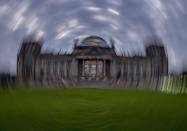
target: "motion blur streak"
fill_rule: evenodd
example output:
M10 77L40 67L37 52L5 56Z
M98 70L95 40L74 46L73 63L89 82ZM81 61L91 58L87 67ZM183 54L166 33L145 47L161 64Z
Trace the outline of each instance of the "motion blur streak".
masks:
M169 79L162 78L165 83L169 83L175 79L173 75L177 77L187 70L187 53L186 51L187 47L186 40L187 28L185 25L187 21L187 1L185 0L114 0L58 0L47 0L43 1L33 0L13 0L15 1L0 0L0 37L1 41L0 46L0 71L3 74L9 74L15 76L17 75L17 55L23 43L22 42L23 37L35 34L36 36L35 40L39 41L42 36L44 42L42 45L40 53L43 54L52 54L54 55L67 54L71 55L75 47L75 40L81 45L80 41L90 36L98 36L104 39L108 45L113 50L111 43L114 44L116 56L120 56L120 61L118 58L119 65L121 65L123 55L128 62L128 57L133 57L135 56L141 58L147 57L145 44L147 39L154 36L158 36L162 41L168 64L168 71L167 75L171 75ZM122 84L122 74L118 74L119 79L113 79L113 83L117 83ZM153 50L159 57L161 59L163 55L161 52L157 51L157 46ZM99 43L91 41L92 45L96 45ZM97 64L93 64L93 68L97 67ZM159 61L156 58L152 61ZM134 72L139 69L134 68ZM154 72L163 72L159 70ZM103 62L107 62L107 58ZM88 70L92 70L92 68L88 68ZM159 84L160 83L160 76L159 79Z

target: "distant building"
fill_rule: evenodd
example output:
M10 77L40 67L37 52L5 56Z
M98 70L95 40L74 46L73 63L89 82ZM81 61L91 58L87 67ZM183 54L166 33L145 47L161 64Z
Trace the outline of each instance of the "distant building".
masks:
M103 38L96 36L90 36L80 41L81 42L75 41L74 46L72 53L68 54L67 53L54 55L51 53L41 53L41 42L32 40L24 40L18 54L17 63L17 75L20 82L26 83L48 85L54 85L62 87L65 86L102 86L119 86L141 86L148 85L154 83L158 83L162 77L168 74L168 61L164 47L162 44L148 44L145 48L146 56L140 56L136 55L132 57L123 55L121 56L117 55L115 51L114 42L111 42L110 47L107 43Z

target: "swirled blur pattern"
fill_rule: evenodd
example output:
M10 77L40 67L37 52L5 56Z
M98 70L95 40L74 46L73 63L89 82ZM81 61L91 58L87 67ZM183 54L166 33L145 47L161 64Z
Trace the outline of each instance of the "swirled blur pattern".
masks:
M11 73L16 74L16 55L22 39L25 34L30 34L34 33L44 38L45 42L42 51L50 50L54 52L59 52L59 50L71 52L73 44L73 39L78 38L82 38L89 35L98 35L106 39L113 38L115 42L116 49L119 54L122 49L127 52L138 51L144 51L143 43L146 38L152 35L159 35L163 40L167 48L169 63L169 72L182 72L187 66L187 60L186 55L187 43L186 45L187 37L186 38L187 30L186 24L187 20L187 8L186 10L187 0L117 0L40 0L42 1L34 0L0 0L0 37L1 41L0 46L0 70L5 72L9 70Z

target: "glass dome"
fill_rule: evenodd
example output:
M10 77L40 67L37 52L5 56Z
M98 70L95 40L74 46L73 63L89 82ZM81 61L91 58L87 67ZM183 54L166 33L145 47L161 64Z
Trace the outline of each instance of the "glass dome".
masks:
M104 47L108 48L109 47L104 39L100 37L96 36L90 36L82 40L81 44L78 46L93 46Z

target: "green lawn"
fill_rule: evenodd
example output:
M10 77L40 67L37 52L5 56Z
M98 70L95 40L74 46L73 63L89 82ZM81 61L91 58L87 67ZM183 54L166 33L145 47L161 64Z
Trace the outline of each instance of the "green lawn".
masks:
M0 130L23 130L27 131L31 130L35 131L50 130L52 131L57 130L95 130L117 131L122 130L157 130L155 131L164 130L162 131L171 130L178 131L183 130L187 131L187 96L183 95L169 95L156 92L146 91L139 91L123 89L94 89L68 88L66 89L28 89L6 90L0 91Z

